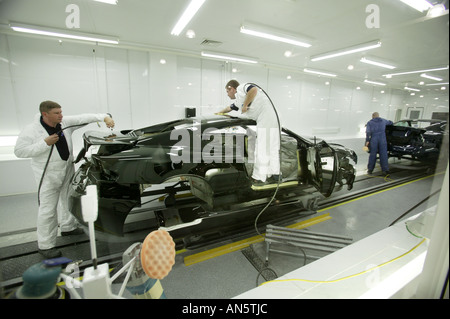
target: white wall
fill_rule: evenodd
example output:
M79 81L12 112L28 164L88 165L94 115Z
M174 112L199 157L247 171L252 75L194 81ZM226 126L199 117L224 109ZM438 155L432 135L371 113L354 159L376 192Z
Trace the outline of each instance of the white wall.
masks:
M253 82L265 89L275 104L281 119L282 125L302 135L314 135L328 139L364 137L364 126L373 111L377 111L384 117L394 120L396 109L403 109L402 117L406 116L407 108L419 105L425 108L423 114L431 117L432 110L441 108L431 99L425 104L402 91L381 88L335 79L330 79L307 75L297 70L286 71L258 65L234 64L171 53L98 46L83 43L59 42L54 40L1 34L0 42L0 136L18 135L25 125L31 122L42 100L54 100L62 105L64 115L94 112L110 112L115 120L117 129L132 129L184 117L186 107L196 107L198 115L207 115L218 111L230 102L224 88L228 79L235 78L241 82ZM2 148L0 152L0 195L31 191L34 181L30 176L31 171L11 171L10 162L7 170L4 161L16 161L9 148ZM28 188L11 190L4 182L12 177L17 178L19 173L27 175L23 177ZM86 129L99 129L92 124L86 128L77 131L74 135L74 153L78 152L82 145L81 136ZM448 97L445 105L448 113ZM165 64L160 63L161 59L166 60Z
M383 95L380 88L338 80L305 75L297 71L274 70L260 65L233 64L167 53L143 51L66 42L60 44L54 40L40 39L20 36L0 35L0 110L5 116L0 117L0 135L17 135L36 113L40 102L47 99L55 100L61 104L65 115L89 112L111 112L115 118L118 128L134 128L183 117L185 107L196 107L198 114L214 113L229 102L224 87L229 78L235 78L242 82L255 82L268 92L283 120L283 124L302 134L311 134L324 131L326 135L334 135L354 137L359 133L358 125L364 125L376 109L385 117L393 117L396 108L402 108L401 101L406 93L402 91L391 91L387 89ZM165 60L165 64L160 63L161 58ZM356 91L358 85L362 88Z

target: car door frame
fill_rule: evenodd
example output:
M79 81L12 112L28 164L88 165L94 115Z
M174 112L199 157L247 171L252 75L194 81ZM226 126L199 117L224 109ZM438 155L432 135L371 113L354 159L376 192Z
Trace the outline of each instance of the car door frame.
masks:
M315 144L308 149L308 168L310 172L311 176L311 183L320 193L326 197L329 197L333 191L336 183L339 164L337 153L333 148L324 141ZM328 183L325 183L324 175L324 171L323 167L327 165L329 166L328 160L324 161L325 158L333 158L332 168L331 173L331 179L327 179ZM326 152L322 152L327 148Z

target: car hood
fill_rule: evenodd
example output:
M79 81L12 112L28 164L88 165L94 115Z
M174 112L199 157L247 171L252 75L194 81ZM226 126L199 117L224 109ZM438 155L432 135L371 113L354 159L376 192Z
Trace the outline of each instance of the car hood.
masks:
M137 141L137 137L130 134L124 134L121 132L117 132L113 131L109 132L95 131L88 131L84 133L83 137L86 143L90 145L116 144L128 144L133 143Z
M131 131L121 132L117 132L113 131L109 132L101 131L87 131L83 134L83 138L84 146L80 151L74 162L74 163L78 163L84 157L91 146L96 146L100 147L110 145L117 151L128 149L135 145L138 138L134 135L128 133Z

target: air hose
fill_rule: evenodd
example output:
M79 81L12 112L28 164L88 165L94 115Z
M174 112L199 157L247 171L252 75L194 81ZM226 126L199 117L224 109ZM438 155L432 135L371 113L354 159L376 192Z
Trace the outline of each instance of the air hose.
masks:
M280 146L278 152L279 153L280 171L278 175L277 186L270 200L266 205L259 213L255 219L254 223L254 227L258 235L264 237L259 231L257 225L257 223L260 217L267 209L272 203L274 200L278 192L281 181L281 130L281 126L279 117L273 102L272 101L268 94L258 85L253 83L248 83L251 85L255 86L261 90L266 96L269 100L275 113L277 119L279 136L279 144Z
M55 144L52 144L46 163L39 183L38 190L38 206L40 206L40 191L43 181L47 168L49 164L50 159L54 149ZM63 131L69 128L75 127L79 127L84 126L90 124L88 123L82 123L84 124L80 124L68 126L64 128L63 128L56 133L59 136L62 132Z

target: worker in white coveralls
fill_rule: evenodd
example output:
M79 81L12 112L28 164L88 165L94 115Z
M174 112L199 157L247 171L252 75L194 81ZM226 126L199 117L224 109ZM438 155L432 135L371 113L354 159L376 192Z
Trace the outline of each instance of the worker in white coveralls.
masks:
M109 114L84 114L76 116L68 116L63 118L61 106L57 103L52 101L45 101L40 104L40 114L36 114L34 122L25 127L18 137L14 151L15 155L20 158L31 158L32 169L39 187L38 191L39 207L37 221L37 236L39 253L47 258L53 258L61 256L61 252L55 248L58 228L58 208L60 218L59 223L62 236L80 234L84 232L78 226L76 220L70 213L68 207L68 192L70 180L74 172L73 155L72 132L86 124L100 121L104 121L107 127L114 127L114 122Z
M234 80L230 80L225 87L229 98L235 100L233 104L222 110L221 113L227 113L233 110L237 111L241 109L241 112L257 122L257 134L255 150L254 164L252 176L252 182L254 186L261 186L272 183L277 183L279 178L280 170L280 165L279 152L280 148L279 131L277 116L268 97L256 86L248 83L240 85L238 81Z

